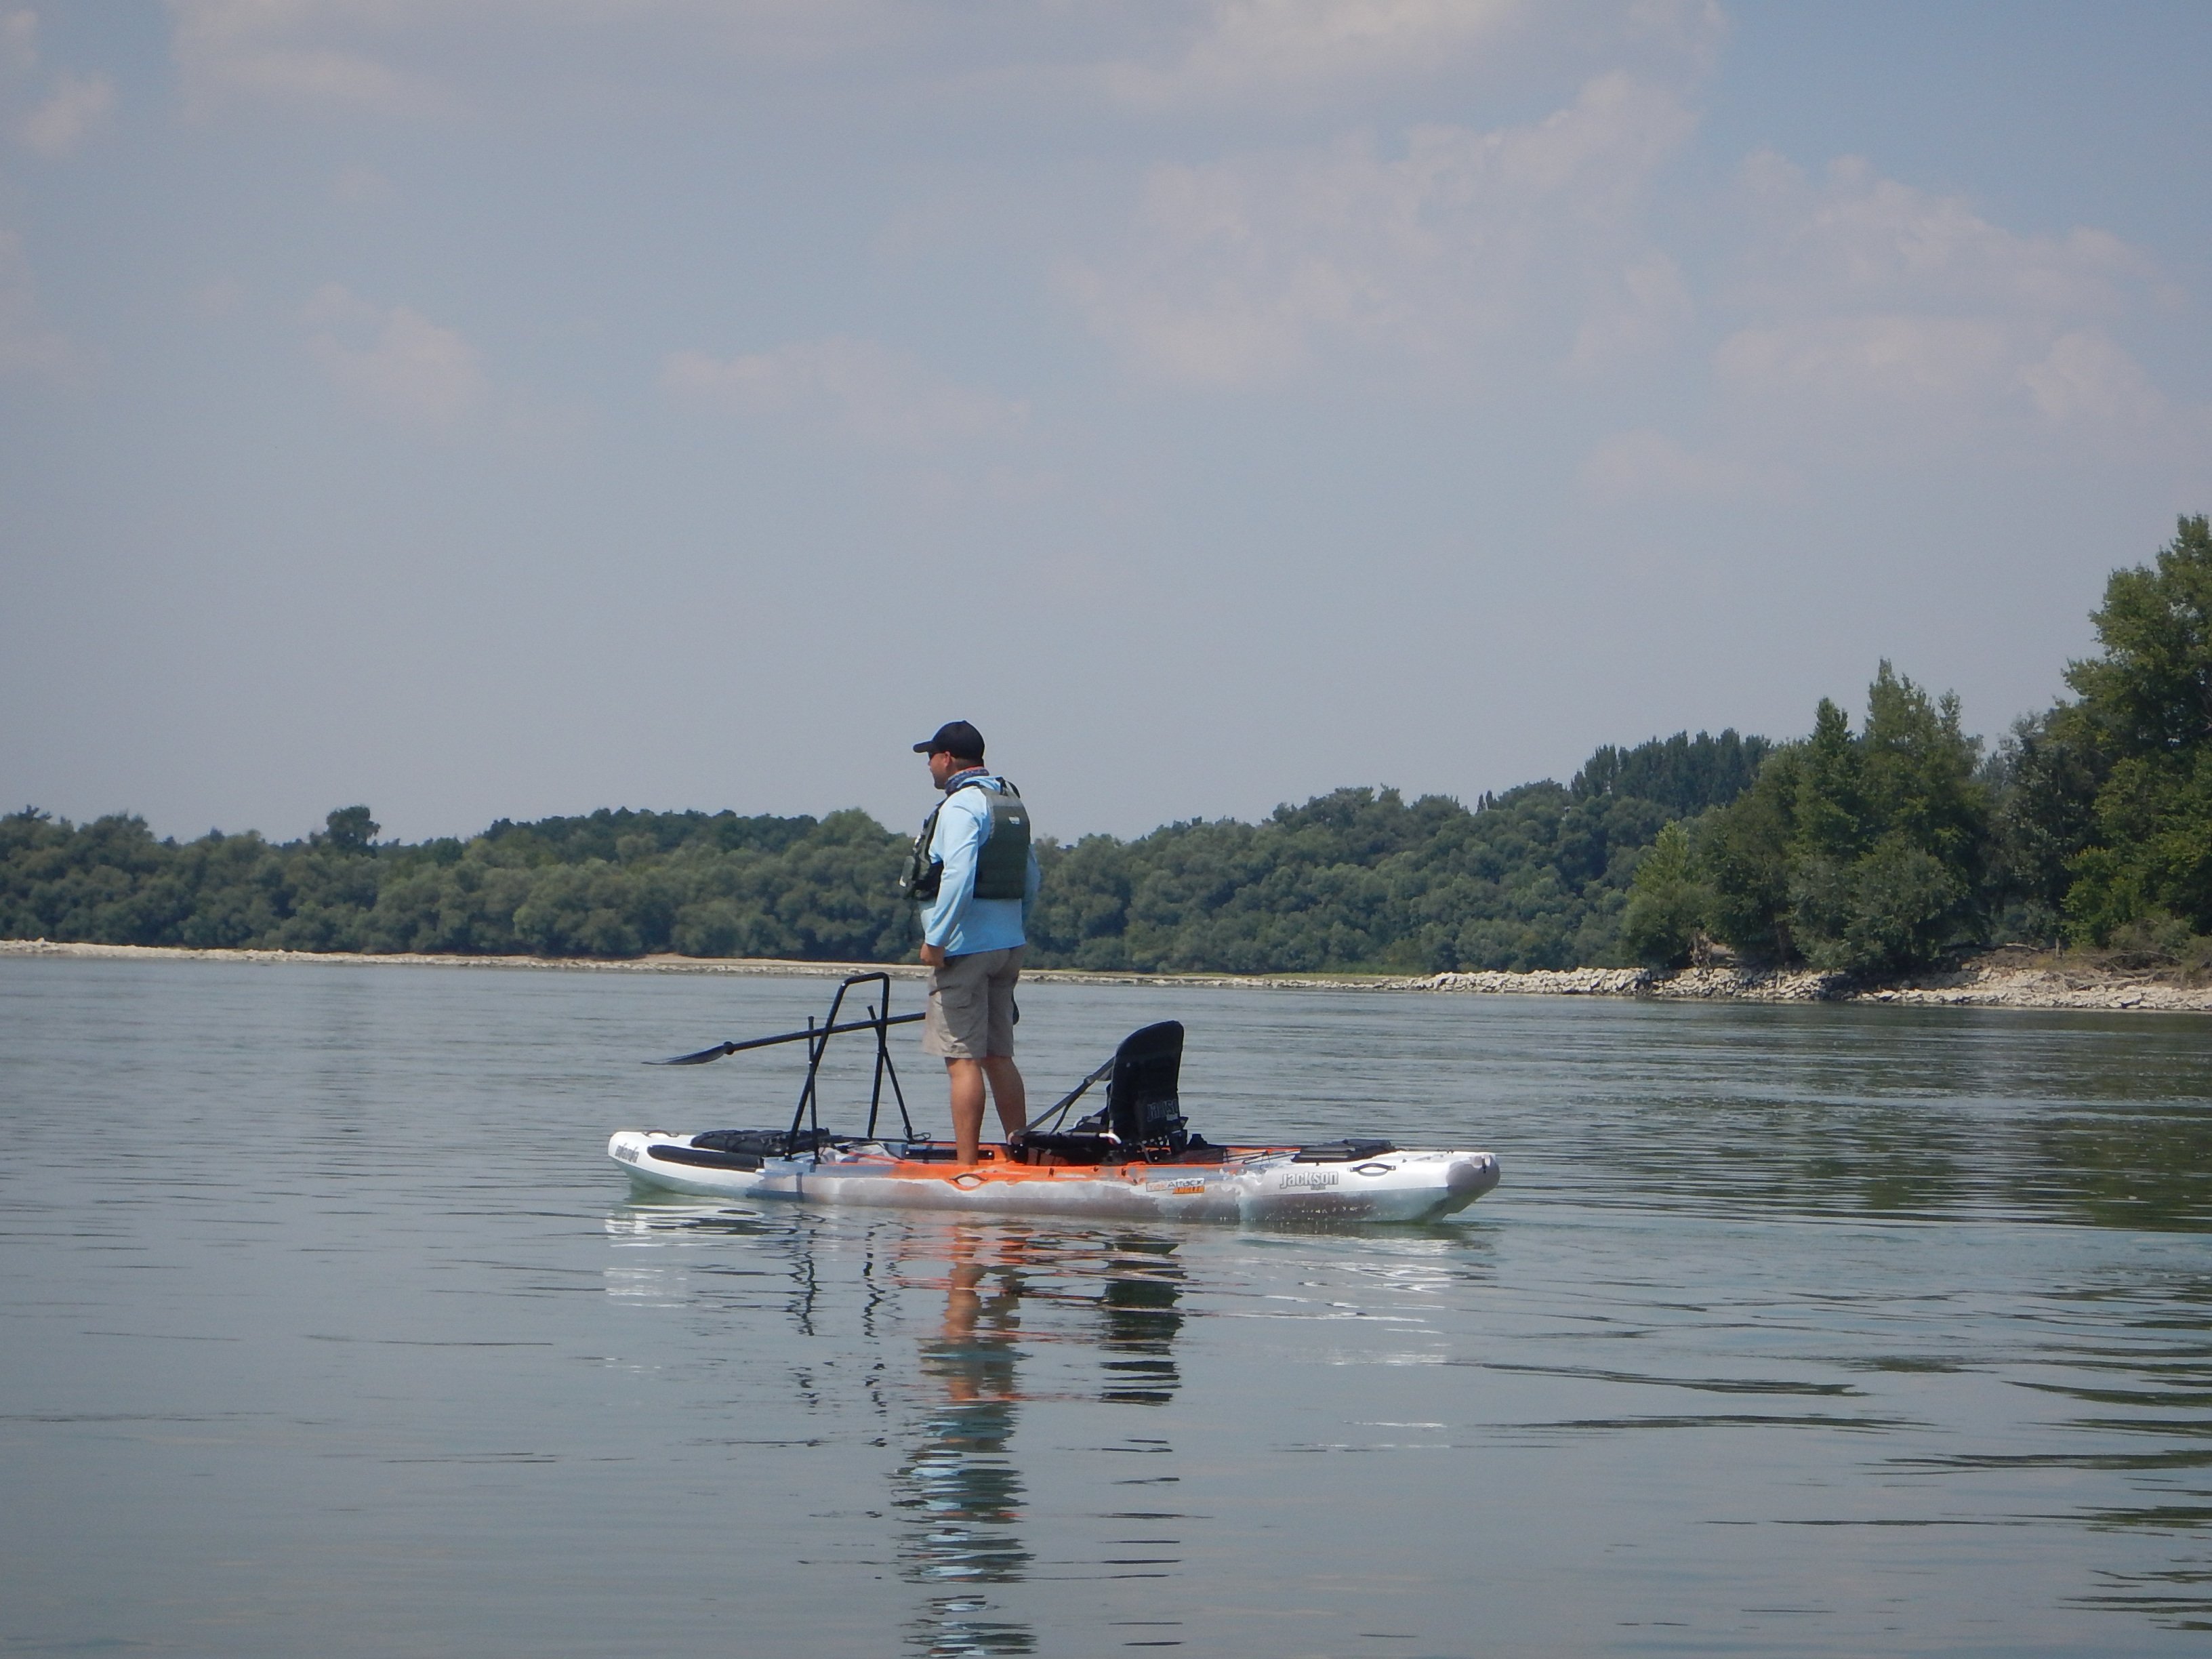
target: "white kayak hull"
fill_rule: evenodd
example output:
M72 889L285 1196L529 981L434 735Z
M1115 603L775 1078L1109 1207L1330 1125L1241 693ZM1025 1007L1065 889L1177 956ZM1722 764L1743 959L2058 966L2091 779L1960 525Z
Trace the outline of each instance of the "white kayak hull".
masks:
M749 1200L787 1199L847 1205L926 1208L982 1214L1053 1215L1162 1221L1276 1223L1324 1219L1404 1223L1435 1220L1463 1209L1498 1184L1500 1169L1493 1154L1470 1150L1395 1149L1352 1158L1315 1158L1294 1147L1224 1149L1221 1161L1040 1167L1007 1161L999 1148L987 1149L987 1162L968 1168L906 1158L897 1143L850 1143L791 1158L762 1158L758 1168L708 1167L696 1162L690 1135L625 1129L611 1137L608 1153L641 1185L695 1195Z

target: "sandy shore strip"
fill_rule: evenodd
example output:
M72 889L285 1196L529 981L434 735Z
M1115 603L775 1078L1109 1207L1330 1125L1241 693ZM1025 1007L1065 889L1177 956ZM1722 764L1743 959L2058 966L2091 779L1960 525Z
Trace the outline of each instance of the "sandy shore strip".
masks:
M1875 984L1812 970L1598 969L1452 973L1412 976L1103 973L1061 969L1025 969L1025 980L1094 985L1298 988L1498 995L1637 997L1657 1000L1775 1003L1825 1001L1861 1004L2063 1010L2212 1012L2212 987L2178 984L2149 972L2128 973L2098 968L1970 964L1959 969ZM262 950L204 950L36 941L0 939L0 956L222 963L254 965L391 966L574 972L838 978L878 969L898 979L920 979L927 970L914 963L872 964L748 958L703 959L670 955L610 960L505 956L323 953Z
M921 980L929 971L918 964L821 962L776 958L698 958L667 954L614 959L403 953L373 954L246 949L199 949L0 939L0 956L219 963L259 965L385 965L611 973L839 978L879 970L896 979ZM1099 985L1259 987L1374 990L1439 989L1431 979L1364 975L1340 976L1112 973L1061 969L1024 969L1024 980Z

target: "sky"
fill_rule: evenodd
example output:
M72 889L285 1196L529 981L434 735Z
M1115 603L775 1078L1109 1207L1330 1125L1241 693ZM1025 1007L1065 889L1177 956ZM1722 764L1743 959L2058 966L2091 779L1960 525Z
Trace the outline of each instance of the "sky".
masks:
M2151 558L2182 514L2212 510L2211 8L2203 4L1570 0L0 0L0 797L77 819L131 811L167 836L251 829L289 840L356 801L405 840L604 805L816 815L855 805L904 828L931 804L915 740L964 717L1060 838L1268 811L1348 784L1458 797L1572 773L1592 749L1690 729L1802 735L1821 696L1857 709L1879 662L1962 699L1968 728L1994 738L2060 694L2110 570Z

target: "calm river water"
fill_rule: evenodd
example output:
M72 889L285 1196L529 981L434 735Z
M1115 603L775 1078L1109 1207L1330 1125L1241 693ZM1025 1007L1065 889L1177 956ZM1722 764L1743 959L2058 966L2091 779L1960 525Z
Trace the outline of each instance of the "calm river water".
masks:
M1449 1225L1334 1233L1022 1223L634 1198L602 1146L614 1127L751 1127L787 1115L798 1072L788 1049L672 1073L637 1060L801 1024L826 1004L828 982L464 969L0 959L0 1653L137 1651L244 1658L1098 1655L1178 1646L1206 1656L2203 1652L2212 1603L2212 1030L2194 1017L1659 1005L1323 992L1028 987L1021 1058L1041 1098L1156 1018L1188 1023L1185 1109L1210 1139L1381 1133L1498 1152L1504 1184ZM943 1087L905 1032L906 1082L924 1125L943 1125Z

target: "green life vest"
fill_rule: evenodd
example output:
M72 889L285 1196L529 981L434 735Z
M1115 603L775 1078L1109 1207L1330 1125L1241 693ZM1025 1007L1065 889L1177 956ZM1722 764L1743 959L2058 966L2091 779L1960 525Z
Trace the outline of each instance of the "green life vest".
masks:
M984 790L990 811L990 830L978 854L972 897L981 900L1022 899L1025 896L1030 842L1030 818L1015 786L1001 777L1000 791ZM944 802L930 814L916 840L904 885L914 902L926 903L937 898L942 878L943 861L931 854L934 831ZM960 785L955 791L983 786L981 779Z
M991 812L991 831L979 851L973 895L978 900L1020 900L1025 896L1031 833L1028 812L1013 786L1001 779L1002 792L987 792Z

